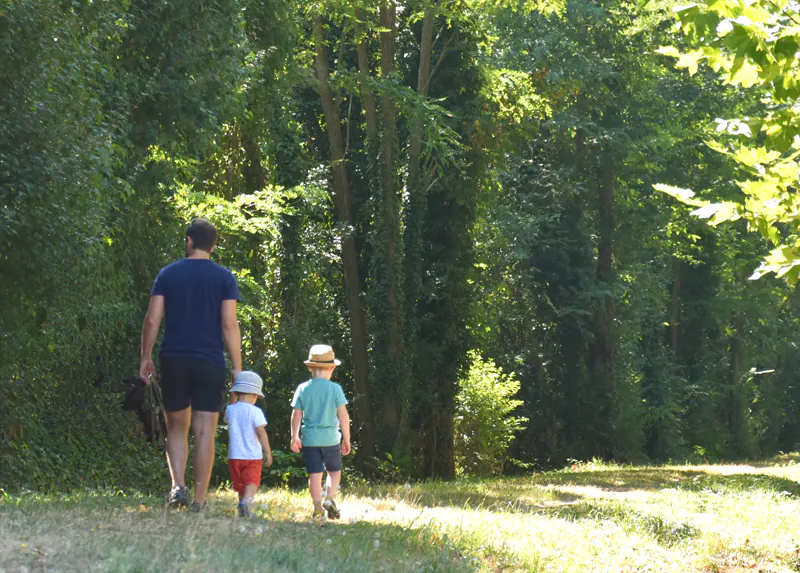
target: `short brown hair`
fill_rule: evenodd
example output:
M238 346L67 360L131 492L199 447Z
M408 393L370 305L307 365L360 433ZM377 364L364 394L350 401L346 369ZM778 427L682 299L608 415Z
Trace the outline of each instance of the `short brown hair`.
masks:
M192 238L193 248L205 251L210 252L216 243L217 235L217 231L214 225L209 220L199 217L192 220L186 231L186 237Z

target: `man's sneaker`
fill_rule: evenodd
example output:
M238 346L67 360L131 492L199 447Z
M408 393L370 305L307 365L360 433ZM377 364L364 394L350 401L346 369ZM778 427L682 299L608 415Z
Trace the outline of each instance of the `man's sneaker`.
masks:
M199 513L207 511L208 507L207 502L203 502L201 505L198 501L194 500L191 504L190 511L194 513Z
M332 499L326 499L323 503L323 508L327 513L327 517L330 519L340 519L340 512L337 507L335 501Z
M321 508L317 509L316 506L312 515L312 521L319 524L325 524L327 521L327 517L324 510Z
M243 502L239 502L238 507L238 514L240 518L248 518L252 516L252 513L249 504Z
M167 506L172 509L175 509L185 507L189 504L189 488L184 486L174 486L167 495Z

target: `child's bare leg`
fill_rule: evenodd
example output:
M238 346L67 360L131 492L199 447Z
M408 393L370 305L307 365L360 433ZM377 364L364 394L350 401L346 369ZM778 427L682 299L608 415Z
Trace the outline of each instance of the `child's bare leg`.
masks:
M326 497L329 499L333 499L336 497L341 477L341 470L328 473L326 483Z
M310 493L315 507L315 509L322 509L322 472L309 474L309 478L308 480Z
M244 493L240 497L240 501L244 501L251 502L257 492L259 485L257 484L246 484L245 486Z

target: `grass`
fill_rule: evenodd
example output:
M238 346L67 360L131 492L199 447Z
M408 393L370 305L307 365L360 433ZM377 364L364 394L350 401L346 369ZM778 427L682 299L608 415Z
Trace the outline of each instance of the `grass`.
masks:
M310 523L308 494L281 489L264 491L257 497L257 517L246 521L234 517L234 495L226 490L214 493L209 514L165 513L160 499L133 494L85 491L79 494L49 497L31 493L0 498L0 571L364 571L378 571L673 572L704 571L726 573L751 571L768 572L800 571L800 455L794 454L745 465L659 466L638 467L591 463L523 477L354 488L345 491L340 503L342 520L321 526Z

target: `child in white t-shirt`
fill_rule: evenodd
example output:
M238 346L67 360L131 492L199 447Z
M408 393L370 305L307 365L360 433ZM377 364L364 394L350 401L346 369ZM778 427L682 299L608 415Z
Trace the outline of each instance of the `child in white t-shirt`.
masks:
M228 447L228 462L234 490L239 494L238 512L240 517L251 517L251 504L261 482L262 461L268 467L272 465L272 454L265 428L267 421L261 409L255 406L256 398L264 396L262 391L263 381L257 373L250 371L243 371L237 375L231 391L234 402L227 406L223 420L228 423L229 442Z

